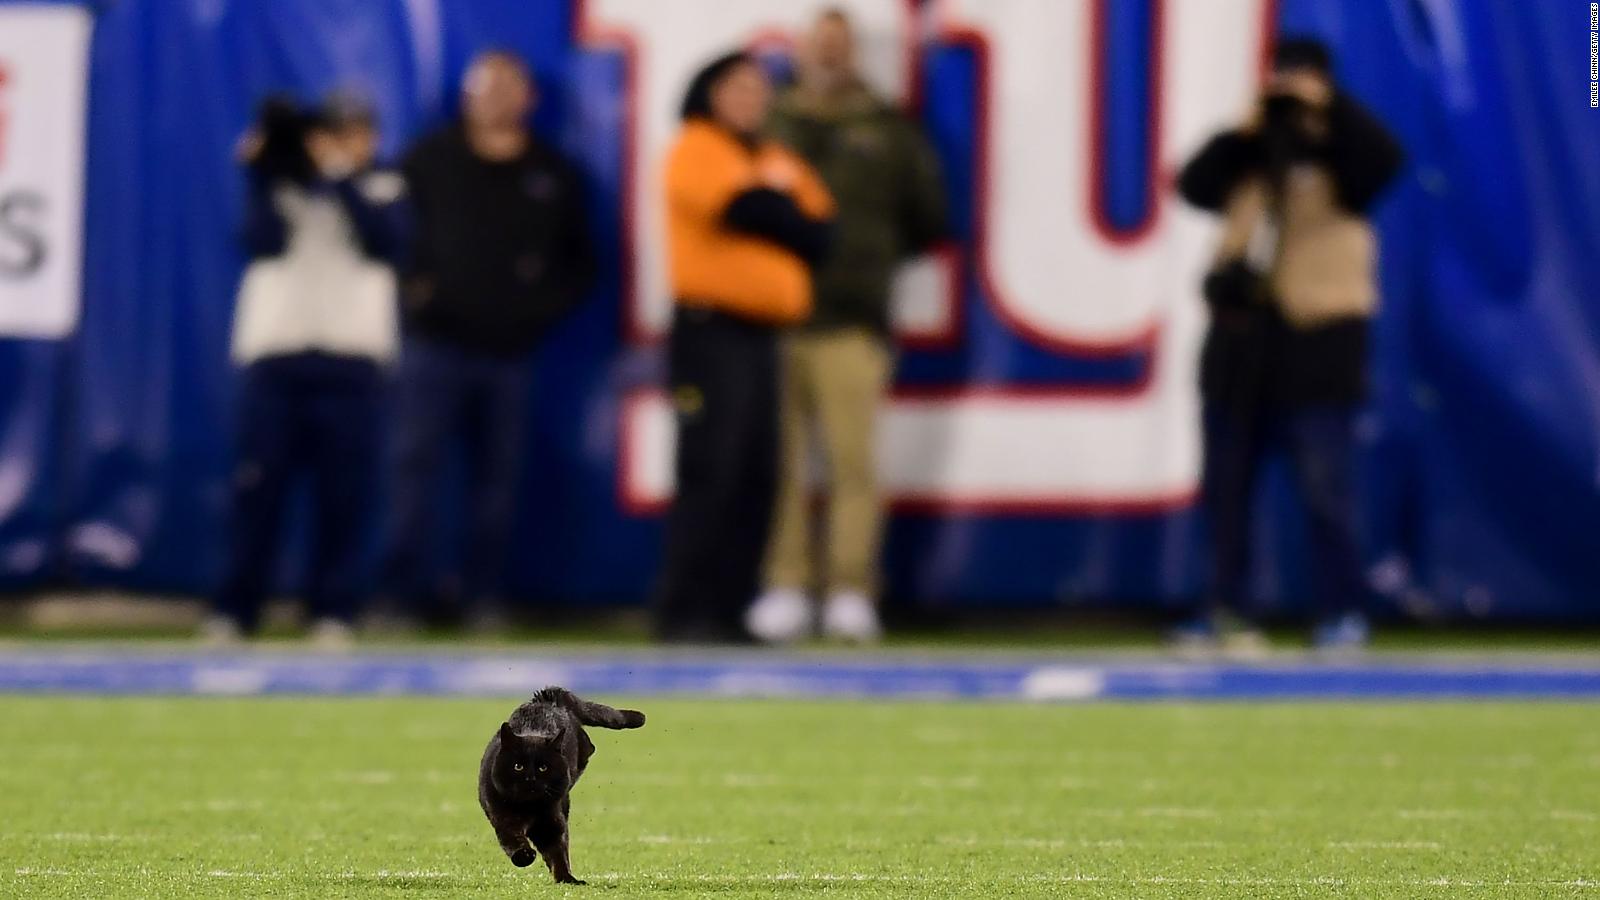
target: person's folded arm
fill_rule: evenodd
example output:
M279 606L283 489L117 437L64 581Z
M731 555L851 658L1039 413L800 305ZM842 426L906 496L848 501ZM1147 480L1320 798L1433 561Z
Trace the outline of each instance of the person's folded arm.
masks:
M903 148L901 164L897 167L900 174L900 218L904 250L911 254L924 252L951 238L947 203L938 157L920 128L908 119L901 124L900 143Z
M1367 212L1400 171L1404 158L1403 149L1385 126L1353 100L1337 95L1328 110L1328 136L1323 149L1323 158L1333 178L1341 205L1353 213L1362 214Z
M1222 211L1236 185L1258 165L1260 153L1259 141L1251 135L1236 130L1224 132L1212 138L1199 153L1184 166L1177 180L1178 191L1187 202L1200 209L1216 212Z
M240 231L240 239L245 251L251 258L272 257L282 255L287 247L287 225L274 197L276 182L251 174L245 201L245 212Z
M337 181L334 187L346 212L350 217L364 254L371 259L388 262L397 261L406 242L409 230L409 208L404 196L404 181L398 174L390 172L375 172Z
M764 187L751 189L736 195L723 212L722 221L729 229L778 244L796 254L811 266L817 266L825 256L831 243L832 231L831 220L814 218L806 215L789 195L774 189Z

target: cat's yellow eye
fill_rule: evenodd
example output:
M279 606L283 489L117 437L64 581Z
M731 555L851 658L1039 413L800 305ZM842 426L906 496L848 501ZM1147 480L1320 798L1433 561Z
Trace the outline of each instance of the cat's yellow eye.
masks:
M524 770L524 765L521 763L514 763L513 767L514 771L518 771L519 772Z
M548 766L544 765L540 765L537 770L541 773L548 772Z

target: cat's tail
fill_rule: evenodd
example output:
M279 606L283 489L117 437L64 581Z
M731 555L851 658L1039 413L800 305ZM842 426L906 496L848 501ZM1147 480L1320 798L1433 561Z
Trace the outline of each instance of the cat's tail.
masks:
M603 704L584 700L564 688L556 687L547 687L536 694L533 699L562 706L568 710L585 726L600 727L611 729L628 729L639 728L645 724L645 714L634 710L619 710Z

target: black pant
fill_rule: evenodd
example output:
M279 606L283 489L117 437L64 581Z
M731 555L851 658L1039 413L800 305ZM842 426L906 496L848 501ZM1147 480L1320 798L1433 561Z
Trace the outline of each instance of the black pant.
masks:
M385 579L389 599L401 607L395 611L448 622L462 611L487 612L503 601L502 592L523 462L524 424L531 379L525 358L488 356L422 338L409 338L404 345L400 366L395 469ZM468 468L468 542L462 559L459 598L449 597L433 566L441 513L438 500L443 472L458 441L464 446ZM469 610L456 609L449 600L459 599Z
M1212 609L1230 609L1241 614L1246 591L1255 489L1262 463L1273 450L1282 447L1289 456L1300 498L1308 515L1314 616L1323 621L1363 609L1367 593L1360 559L1357 522L1358 500L1354 474L1356 456L1353 406L1314 406L1301 408L1264 408L1250 415L1215 407L1208 409L1205 419L1204 501L1211 529L1212 571L1209 598Z
M657 632L665 638L728 638L742 634L741 615L757 592L770 530L776 491L778 443L777 381L778 377L777 330L710 311L679 308L669 340L669 383L677 417L676 496L668 517L664 562L655 604Z
M214 603L217 612L235 619L246 630L255 629L278 562L287 503L299 479L310 481L313 540L305 585L305 601L311 616L348 619L356 612L366 585L368 535L375 496L382 378L376 363L363 359L308 353L262 359L245 369L238 411L238 457L233 478L230 549L223 583Z

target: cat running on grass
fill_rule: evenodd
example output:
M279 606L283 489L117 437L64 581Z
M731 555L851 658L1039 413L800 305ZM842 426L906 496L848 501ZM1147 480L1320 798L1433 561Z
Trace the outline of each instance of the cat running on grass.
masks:
M505 854L516 867L527 867L541 853L556 883L584 884L571 873L568 843L570 791L584 771L595 748L582 726L622 729L640 728L646 720L643 712L622 710L583 700L561 687L546 687L516 709L489 742L479 768L479 801Z

